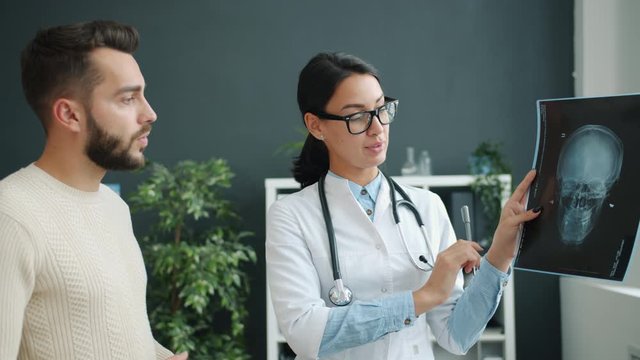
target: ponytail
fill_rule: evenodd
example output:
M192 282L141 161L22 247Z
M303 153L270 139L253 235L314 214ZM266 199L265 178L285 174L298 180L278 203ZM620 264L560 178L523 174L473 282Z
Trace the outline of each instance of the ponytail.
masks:
M310 134L308 134L300 154L294 161L294 165L292 170L295 180L301 184L301 188L304 188L317 182L319 178L325 175L329 169L329 157L327 148L323 141L317 139Z

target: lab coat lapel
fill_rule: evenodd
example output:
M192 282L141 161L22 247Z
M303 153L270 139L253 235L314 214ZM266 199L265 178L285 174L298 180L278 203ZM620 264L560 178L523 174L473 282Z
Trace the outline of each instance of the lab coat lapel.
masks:
M353 195L349 186L347 179L339 178L334 176L327 175L325 179L325 191L328 201L333 223L335 228L336 221L349 219L349 222L357 221L360 225L368 223L371 227L371 222L363 209ZM334 212L338 217L338 214L342 213L345 215L341 215L334 220Z
M381 240L378 230L370 220L360 205L354 197L348 185L348 180L327 176L325 190L333 224L336 236L336 242L340 250L341 256L359 254L370 249L373 243Z
M391 211L390 191L388 181L384 175L383 176L375 203L374 224L380 224L381 220L385 218L387 211Z
M390 194L391 190L387 179L383 177L376 202L374 224L379 235L383 239L382 243L388 252L393 253L405 253L404 247L402 247L402 241L400 237L392 214L393 206ZM411 233L413 229L409 228L409 233ZM396 193L397 197L401 195Z

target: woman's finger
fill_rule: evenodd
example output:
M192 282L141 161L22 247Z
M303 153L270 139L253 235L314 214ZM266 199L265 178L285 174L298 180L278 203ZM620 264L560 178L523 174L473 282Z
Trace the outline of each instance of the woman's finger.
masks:
M456 244L455 244L450 248L455 259L454 262L461 266L470 262L479 261L480 257L480 253L479 252L484 250L479 244L473 241L462 240L458 240Z
M463 268L466 273L472 272L474 268L478 268L480 264L481 258L480 254L474 251L469 255L469 259L464 265L463 263Z
M517 226L525 222L531 221L539 216L542 210L542 207L537 207L537 208L522 212L509 217L507 221L513 226Z
M451 246L470 246L475 250L479 252L484 250L484 248L477 243L478 242L468 240L460 239L456 241L456 243Z
M532 168L526 175L514 191L510 199L517 202L521 202L536 175L536 170Z

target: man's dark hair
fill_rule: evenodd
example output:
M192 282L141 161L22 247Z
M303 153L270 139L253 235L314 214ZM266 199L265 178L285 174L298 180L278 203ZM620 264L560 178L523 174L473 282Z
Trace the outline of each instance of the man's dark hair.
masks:
M89 54L96 48L105 47L131 54L137 49L139 38L137 30L130 26L111 21L93 21L59 26L39 30L33 40L29 42L22 52L21 57L21 71L23 90L27 101L41 121L46 131L49 118L48 109L56 98L67 96L79 96L87 104L93 90L102 80L101 74L90 61Z

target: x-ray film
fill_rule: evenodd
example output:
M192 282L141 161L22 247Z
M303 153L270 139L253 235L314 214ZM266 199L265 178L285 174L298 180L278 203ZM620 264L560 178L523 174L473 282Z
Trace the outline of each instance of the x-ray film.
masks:
M640 94L603 97L542 100L537 101L538 113L538 130L534 164L537 174L528 196L528 207L543 206L543 211L539 218L524 225L521 233L519 249L515 264L516 268L534 271L580 276L622 281L634 253L634 244L639 242L640 208Z

